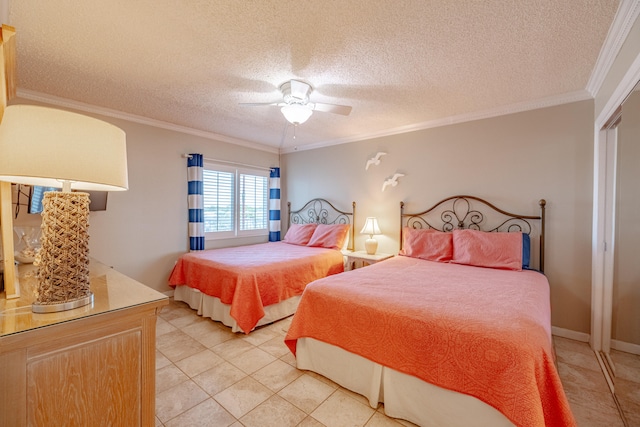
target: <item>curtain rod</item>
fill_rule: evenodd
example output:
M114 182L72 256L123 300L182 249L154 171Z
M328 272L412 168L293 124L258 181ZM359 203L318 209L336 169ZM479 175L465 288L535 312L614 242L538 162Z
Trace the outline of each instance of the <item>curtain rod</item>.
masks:
M241 163L222 160L209 158L203 158L204 161L219 163L230 164L228 165L241 166L248 167L256 169L265 170L271 171L274 167L266 167L248 164ZM186 153L182 154L182 158L189 158L193 157L189 154Z

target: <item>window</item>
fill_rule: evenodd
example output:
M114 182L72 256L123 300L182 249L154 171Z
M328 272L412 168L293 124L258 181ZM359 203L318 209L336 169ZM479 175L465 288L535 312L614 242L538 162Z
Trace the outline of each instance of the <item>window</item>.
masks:
M229 238L243 236L268 235L268 172L259 170L243 169L222 165L205 163L203 171L204 202L204 217L205 239Z

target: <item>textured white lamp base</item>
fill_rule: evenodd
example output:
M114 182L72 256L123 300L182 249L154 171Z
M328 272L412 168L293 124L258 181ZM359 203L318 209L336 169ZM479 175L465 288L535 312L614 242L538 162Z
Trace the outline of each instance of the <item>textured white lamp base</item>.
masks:
M377 252L378 243L375 239L371 238L370 238L365 241L365 249L368 255L373 255Z

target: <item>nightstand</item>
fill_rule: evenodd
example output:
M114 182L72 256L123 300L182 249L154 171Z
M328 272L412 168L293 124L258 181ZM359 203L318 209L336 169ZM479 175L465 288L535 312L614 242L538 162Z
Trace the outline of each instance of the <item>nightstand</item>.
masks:
M394 256L393 254L382 253L378 253L371 255L367 254L366 251L356 251L345 254L347 257L345 269L347 271L352 270L356 268L371 265L376 263L390 258Z

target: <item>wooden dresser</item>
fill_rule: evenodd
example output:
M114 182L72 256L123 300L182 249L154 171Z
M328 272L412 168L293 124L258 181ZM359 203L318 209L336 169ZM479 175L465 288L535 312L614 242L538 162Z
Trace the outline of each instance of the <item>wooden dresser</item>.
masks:
M18 273L22 298L12 300L0 299L0 426L155 426L155 343L156 315L160 308L169 302L166 296L92 259L90 264L91 274L90 280L94 298L94 304L63 312L40 314L30 311L37 285L34 265L20 265Z

